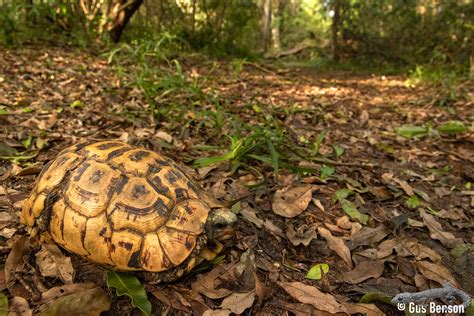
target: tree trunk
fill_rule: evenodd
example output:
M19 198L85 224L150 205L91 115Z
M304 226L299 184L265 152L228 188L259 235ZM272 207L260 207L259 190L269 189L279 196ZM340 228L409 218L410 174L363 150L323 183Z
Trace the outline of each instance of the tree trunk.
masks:
M280 31L281 25L281 21L283 9L282 2L281 0L274 0L274 10L272 10L272 48L276 51L280 51L281 49Z
M125 28L133 15L140 7L144 0L119 0L118 2L120 6L119 10L116 14L111 20L111 24L108 28L108 31L112 40L117 43L120 39Z
M340 59L340 57L338 37L340 21L340 0L332 0L332 7L333 15L331 31L332 33L332 52L333 60L337 63Z
M267 52L269 46L270 40L270 34L271 18L272 4L272 0L264 0L263 5L263 13L262 34L262 48L264 52Z

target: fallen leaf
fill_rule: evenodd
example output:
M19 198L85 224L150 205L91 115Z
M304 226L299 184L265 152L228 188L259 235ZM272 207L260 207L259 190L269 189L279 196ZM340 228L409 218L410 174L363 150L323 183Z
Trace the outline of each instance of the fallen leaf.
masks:
M342 302L341 304L347 309L350 315L356 315L372 316L385 315L385 313L380 310L375 304L354 303L346 302Z
M336 237L331 235L330 231L322 227L318 227L318 232L322 237L326 239L329 248L334 251L351 267L352 267L352 263L350 250L349 249L341 238Z
M64 296L59 298L50 305L47 310L41 313L42 316L53 316L58 315L79 316L83 315L90 316L99 316L101 312L107 311L110 309L111 303L109 296L100 288L95 288L91 289L88 289Z
M56 244L43 244L40 251L36 252L36 261L39 267L41 274L46 277L54 277L59 276L63 282L67 284L72 283L74 273L74 269L71 262L71 258L64 255Z
M264 224L264 220L258 218L256 213L255 210L245 203L242 203L242 207L240 211L240 213L246 221L247 221L254 224L257 228L262 228Z
M449 248L453 248L460 244L464 244L462 238L456 238L453 234L444 231L440 223L435 220L434 217L429 214L422 209L420 209L420 215L428 228L430 232L430 237L433 239L439 240L443 245Z
M243 293L234 293L226 297L223 301L220 306L223 309L227 309L231 311L236 314L242 314L244 311L252 306L255 299L255 290L249 292Z
M97 286L93 283L75 283L58 286L51 288L45 292L41 296L41 303L49 305L52 301L62 296L71 294L76 292L80 292L89 289L95 288Z
M392 232L384 225L380 225L374 228L368 227L364 227L359 231L350 236L348 241L348 245L351 250L359 246L372 245L384 239L388 235Z
M455 278L451 275L450 271L443 265L435 263L431 263L427 261L418 261L414 263L415 265L423 275L425 277L428 279L433 280L441 284L446 282L450 282L452 286L459 287L458 283Z
M342 274L338 281L345 282L351 284L357 284L371 278L377 278L381 276L384 270L384 260L377 260L373 261L369 260L363 261L356 265L354 269L348 272Z
M341 312L347 314L348 312L346 308L342 305L336 301L336 300L332 295L324 293L320 291L315 287L311 286L298 282L277 282L277 284L291 296L298 301L302 303L309 304L316 308L317 310L331 313L333 314Z
M277 214L284 217L291 218L296 216L302 213L308 206L311 201L312 197L312 186L297 186L299 187L286 188L276 191L272 206L273 211Z
M392 180L398 184L407 195L412 196L414 195L414 191L412 187L404 180L399 179L395 177Z
M300 225L296 230L294 228L292 224L288 222L286 233L286 235L290 241L294 246L297 246L301 244L305 246L309 245L313 239L317 238L316 228L313 224L313 226L309 226L305 224Z
M307 273L306 278L308 279L317 280L321 280L322 277L329 272L329 265L327 264L321 263L323 264L319 264L313 265Z
M397 253L398 254L405 257L414 256L416 260L421 260L427 258L431 260L436 262L441 261L441 257L436 251L429 247L421 243L417 239L412 238L403 240L398 244L394 248Z
M16 296L12 298L11 298L9 302L9 311L8 316L31 316L33 315L28 303L27 300L22 297Z
M7 285L13 280L15 272L18 266L22 263L24 255L30 251L30 245L28 237L22 236L15 242L5 262L5 278Z
M206 311L205 311L203 315L204 316L228 316L232 313L231 312L230 310L220 310L222 309L214 310L210 309Z
M168 143L172 143L173 141L173 136L163 131L157 131L154 136L167 142Z
M221 278L222 275L228 273L228 265L218 265L218 266L206 274L201 274L197 275L196 280L191 285L192 289L197 292L202 294L207 297L211 299L219 299L227 296L233 293L232 291L220 286L224 283Z

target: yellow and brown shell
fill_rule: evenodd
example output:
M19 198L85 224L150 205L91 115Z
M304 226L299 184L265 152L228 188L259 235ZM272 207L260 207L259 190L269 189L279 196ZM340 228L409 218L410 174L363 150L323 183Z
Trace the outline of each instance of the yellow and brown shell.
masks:
M116 270L161 272L185 265L187 271L195 264L193 258L206 241L205 226L210 210L199 186L173 161L157 153L141 148L136 148L117 141L103 141L90 144L85 143L72 146L64 150L52 161L46 165L37 180L35 187L23 207L21 218L22 223L32 227L37 226L42 231L50 234L53 240L67 250L87 258L92 261L110 266Z

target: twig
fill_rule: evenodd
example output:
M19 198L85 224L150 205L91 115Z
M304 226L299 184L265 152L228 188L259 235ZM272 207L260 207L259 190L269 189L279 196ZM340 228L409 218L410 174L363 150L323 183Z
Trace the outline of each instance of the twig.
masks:
M460 298L463 302L463 306L467 309L471 304L471 297L466 293L462 291L451 286L450 282L447 282L442 285L442 288L438 288L426 290L421 292L413 293L401 293L397 295L393 298L391 302L395 304L400 303L406 303L420 301L425 301L437 299L447 299L451 302L455 297Z

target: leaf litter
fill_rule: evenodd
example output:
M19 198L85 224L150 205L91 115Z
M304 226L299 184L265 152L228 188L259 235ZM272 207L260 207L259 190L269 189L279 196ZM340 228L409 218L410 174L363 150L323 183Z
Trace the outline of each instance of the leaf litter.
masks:
M198 147L204 145L222 149L227 144L219 141L221 134L233 136L230 122L236 118L256 128L269 125L268 117L286 127L298 154L286 160L275 154L277 142L262 142L270 152L252 152L247 156L200 168L196 174L201 184L230 205L240 204L236 243L222 255L222 262L170 285L145 286L148 300L161 311L216 315L294 312L297 316L324 312L381 314L396 310L382 297L440 286L446 280L473 295L473 281L464 272L472 250L456 257L449 250L473 244L472 225L474 200L472 170L465 162L472 162L472 130L467 128L472 112L469 104L461 102L453 113L436 107L421 107L416 103L435 91L436 87L406 87L400 77L391 78L389 87L375 76L352 76L330 73L315 77L310 70L294 69L289 72L262 73L255 67L247 67L237 76L230 76L224 62L205 82L215 93L194 98L177 90L157 101L162 108L174 104L168 114L159 119L150 117L147 101L138 89L124 84L128 79L119 77L103 58L84 52L61 48L51 49L42 47L1 51L0 66L3 70L0 95L2 129L0 147L0 255L4 263L0 275L2 293L7 294L9 308L25 316L46 309L65 311L69 307L99 303L93 310L120 312L127 314L133 310L130 300L106 290L104 272L94 274L89 263L60 249L31 246L18 222L18 212L43 165L65 147L80 140L117 139L163 151L173 158L187 162L211 155ZM204 73L217 61L189 58L182 70ZM327 272L320 280L306 278L307 272L318 263L328 264ZM440 136L428 135L425 126L434 121ZM364 303L357 303L366 293L383 293ZM210 115L225 116L219 131ZM348 189L351 193L334 201L334 192ZM316 146L306 152L298 151L312 140ZM382 102L382 92L391 95L391 104ZM188 108L180 108L179 104L194 104ZM86 64L95 71L82 71ZM299 110L292 113L289 109L294 105ZM220 111L216 107L216 97L220 103ZM301 160L301 154L311 162Z

